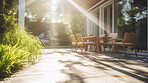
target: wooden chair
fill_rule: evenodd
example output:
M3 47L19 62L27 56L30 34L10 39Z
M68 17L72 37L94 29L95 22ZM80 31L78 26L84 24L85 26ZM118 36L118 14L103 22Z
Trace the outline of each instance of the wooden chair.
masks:
M103 37L105 37L105 34L102 34L98 37L102 37L100 39L100 44L104 42Z
M77 49L79 45L81 52L83 52L83 47L85 47L85 48L89 45L94 45L95 47L95 43L94 42L90 42L84 41L81 33L77 34L76 33L77 43Z
M100 37L105 37L105 34L101 34Z
M70 51L73 51L74 47L76 52L77 50L77 39L76 41L75 35L71 35L70 38L71 36L71 47Z
M95 49L95 45L93 44L91 45L90 46L90 53L94 47L94 51L97 51ZM86 37L96 37L94 35L90 34ZM89 42L96 42L93 40L89 40ZM85 50L87 50L88 46L87 46Z
M102 39L103 41L104 42L100 42L101 46L102 44L105 52L105 47L108 46L109 46L109 52L111 47L112 48L113 48L112 45L112 39L116 39L118 35L118 33L110 33L112 34L108 34L110 35L106 37L102 37L101 41ZM112 50L113 50L114 49L112 49Z
M126 47L129 46L133 47L135 51L136 57L137 55L137 53L135 47L135 33L125 33L124 38L122 39L114 39L112 41L112 45L115 46L122 46L124 50L124 55L126 55ZM118 40L118 42L116 42L117 40ZM120 43L119 40L121 41Z
M90 36L94 36L92 34L88 34L88 38Z
M117 38L118 34L119 33L112 33L108 36L110 37L114 38L112 39Z

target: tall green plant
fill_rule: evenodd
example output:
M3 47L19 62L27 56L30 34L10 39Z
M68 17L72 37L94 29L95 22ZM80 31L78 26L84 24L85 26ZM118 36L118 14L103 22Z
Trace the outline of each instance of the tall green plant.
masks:
M14 46L16 45L16 47L20 47L21 45L21 48L25 50L26 52L30 53L30 56L28 58L28 62L34 63L37 58L37 54L38 55L42 53L41 49L43 49L43 46L41 41L36 37L25 31L20 28L19 29L13 30L10 31L3 34L2 36L2 40L0 42L5 45L9 45Z
M4 18L4 23L2 27L5 29L5 32L0 34L0 77L4 77L5 74L11 74L12 68L18 69L21 68L22 63L27 60L28 62L32 64L36 62L37 59L42 52L43 47L43 43L36 37L32 35L28 32L22 29L23 28L19 26L18 22L19 22L16 17L16 12L12 10L6 10L4 11L8 13L5 13L1 14ZM4 7L5 10L5 3L3 3ZM5 0L2 1L5 2Z
M23 28L18 25L18 21L16 17L15 19L15 12L9 10L8 12L11 14L8 15L4 14L5 24L2 26L6 29L5 33L2 34L1 37L0 43L5 45L9 45L13 46L17 44L17 47L20 46L29 53L30 53L31 56L29 56L28 61L33 63L35 62L35 58L37 58L37 55L40 54L41 54L41 49L43 49L43 46L40 40L36 37L32 35L28 32L22 29Z
M6 75L11 73L12 68L19 67L17 68L21 68L21 63L24 62L24 59L31 54L29 53L20 47L15 47L18 45L13 46L9 45L0 45L0 77L5 77Z

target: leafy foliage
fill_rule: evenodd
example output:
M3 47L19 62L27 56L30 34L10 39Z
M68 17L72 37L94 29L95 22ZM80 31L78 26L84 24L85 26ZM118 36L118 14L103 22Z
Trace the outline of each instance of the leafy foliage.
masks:
M66 14L63 19L63 23L66 24L67 24L68 29L70 33L71 34L73 34L82 33L84 36L85 32L85 23L84 25L85 21L85 16L81 14Z
M49 11L51 11L51 0L26 0L26 10L27 16L31 16L30 15L35 18L32 19L35 20L39 22L41 22L43 18L49 18L47 16L49 15Z
M118 28L117 32L119 33L119 37L123 38L124 37L124 33L127 32L134 33L136 34L136 38L135 43L136 41L136 46L137 50L140 49L144 50L148 47L146 47L147 41L147 7L146 3L147 5L147 0L115 0L115 5L116 17L114 18L117 18L117 28Z
M123 37L125 32L137 33L136 32L136 30L140 27L135 24L138 23L138 21L140 21L146 18L147 18L147 14L144 13L147 11L145 6L141 5L138 5L134 3L134 0L122 0L120 1L116 0L116 5L115 3L116 9L117 13L116 11L118 17L117 18L117 24L119 32L120 37ZM122 12L119 12L120 11Z
M24 59L31 54L23 49L21 48L23 47L17 47L17 45L13 46L9 45L0 45L0 69L1 69L0 73L0 77L3 77L10 73L11 73L11 69L17 67L17 68L21 68L21 63L24 62Z
M8 74L10 74L12 73L12 69L20 69L22 67L22 63L25 61L27 61L29 63L34 64L38 58L41 53L42 53L43 45L41 41L36 37L32 35L28 32L24 30L18 25L18 21L16 17L16 11L12 10L14 9L12 7L11 10L7 10L7 8L5 8L6 3L5 2L5 0L2 1L4 1L3 5L4 5L5 14L4 12L2 15L4 19L4 23L2 27L0 27L5 29L5 32L0 34L0 77L4 77Z
M23 30L21 30L21 27L20 29L12 30L3 34L2 36L2 40L0 42L5 45L9 45L14 46L16 45L16 47L20 47L20 45L22 49L23 48L26 52L30 53L30 56L28 57L28 61L34 63L36 58L34 58L35 55L37 57L38 54L41 54L41 49L43 49L41 41L36 37L30 34Z

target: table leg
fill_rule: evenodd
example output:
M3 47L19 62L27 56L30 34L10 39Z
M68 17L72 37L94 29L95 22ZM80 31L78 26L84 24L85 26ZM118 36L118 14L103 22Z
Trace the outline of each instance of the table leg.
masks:
M100 39L98 38L97 37L96 43L97 53L101 53L102 51L100 43Z
M86 45L85 48L85 53L87 51L88 47L88 45Z

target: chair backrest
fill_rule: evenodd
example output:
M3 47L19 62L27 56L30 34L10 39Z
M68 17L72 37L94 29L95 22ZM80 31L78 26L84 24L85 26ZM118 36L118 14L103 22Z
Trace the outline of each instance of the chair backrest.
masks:
M80 33L78 34L76 34L77 42L82 42L83 41L82 34Z
M93 36L92 34L88 34L88 37Z
M119 33L112 33L108 36L110 37L115 38L117 38L118 34Z
M76 40L75 35L71 35L70 38L71 36L71 42L76 42Z
M135 41L135 33L125 33L124 36L123 42L128 43L134 43Z
M100 37L105 37L105 34L101 34Z

